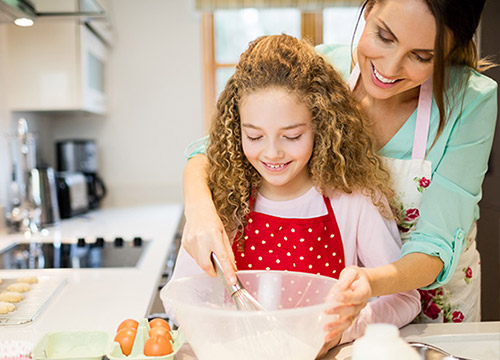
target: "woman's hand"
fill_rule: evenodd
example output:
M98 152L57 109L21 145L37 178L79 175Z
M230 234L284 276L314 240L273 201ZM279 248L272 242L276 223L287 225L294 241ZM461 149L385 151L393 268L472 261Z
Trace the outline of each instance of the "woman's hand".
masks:
M212 203L206 204L199 203L194 211L186 212L186 221L183 232L182 241L182 245L204 271L211 276L217 276L211 261L211 253L214 252L217 256L225 273L227 280L232 284L236 283L235 270L236 270L234 256L229 240L221 221Z
M211 276L217 276L211 260L211 253L214 252L217 256L225 273L227 280L232 284L236 284L235 269L236 271L234 256L227 234L215 208L207 183L206 174L206 166L208 161L205 155L199 154L189 160L185 167L183 176L185 211L186 222L184 227L182 239L182 244L185 249L204 271Z
M354 266L348 266L340 273L339 281L335 283L331 290L327 301L331 301L332 305L325 313L335 315L334 320L325 326L326 333L325 342L328 342L341 337L342 333L351 325L372 296L372 291L367 271L367 269Z

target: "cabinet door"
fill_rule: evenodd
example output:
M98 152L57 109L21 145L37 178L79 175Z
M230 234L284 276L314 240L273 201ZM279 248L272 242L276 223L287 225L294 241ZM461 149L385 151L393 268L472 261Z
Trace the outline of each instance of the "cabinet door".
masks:
M78 74L79 61L77 44L78 27L72 22L40 22L29 28L21 28L14 25L7 25L7 53L9 97L9 107L13 110L45 111L50 110L66 110L79 108L80 86Z
M37 22L33 27L24 28L8 25L7 34L7 52L9 99L9 106L12 111L86 111L96 113L104 113L106 109L104 75L105 70L106 50L100 41L86 28L73 20Z
M101 114L106 112L106 75L107 53L107 49L100 39L88 28L84 25L80 25L81 57L81 73L82 85L83 107L88 111Z

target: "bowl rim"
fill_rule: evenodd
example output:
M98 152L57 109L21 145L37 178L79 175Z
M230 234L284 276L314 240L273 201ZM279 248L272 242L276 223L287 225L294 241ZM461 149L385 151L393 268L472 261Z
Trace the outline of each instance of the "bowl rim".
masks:
M204 278L215 279L206 273L202 273L173 280L167 283L164 290L165 300L174 305L180 304L191 311L217 313L218 315L235 317L259 317L263 314L274 316L279 315L281 317L292 313L295 315L299 315L303 313L308 313L312 310L316 309L320 310L324 308L325 310L333 305L333 301L325 301L321 303L312 305L307 305L295 308L291 308L261 311L243 311L236 309L219 308L201 307L197 305L194 305L174 299L169 294L169 288L171 284L185 282L194 278ZM280 273L278 274L288 273L304 275L311 278L322 278L333 281L332 285L339 280L319 274L313 274L304 272L283 270L240 270L236 273ZM325 313L324 315L331 316Z

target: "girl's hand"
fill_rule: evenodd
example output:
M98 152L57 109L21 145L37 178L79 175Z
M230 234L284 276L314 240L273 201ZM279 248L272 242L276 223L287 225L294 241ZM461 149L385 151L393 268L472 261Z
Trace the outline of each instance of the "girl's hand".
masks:
M211 260L211 253L214 252L217 256L225 273L227 280L232 284L236 284L235 269L236 271L234 256L229 240L222 223L212 203L205 204L200 201L192 211L185 210L186 220L182 237L182 245L204 271L211 276L217 276Z
M326 342L339 337L354 321L354 320L365 306L372 295L372 291L367 271L367 269L354 266L348 266L341 273L338 281L332 288L328 297L328 301L332 302L332 307L327 310L326 313L336 315L334 320L326 325L325 329L328 333L325 338Z

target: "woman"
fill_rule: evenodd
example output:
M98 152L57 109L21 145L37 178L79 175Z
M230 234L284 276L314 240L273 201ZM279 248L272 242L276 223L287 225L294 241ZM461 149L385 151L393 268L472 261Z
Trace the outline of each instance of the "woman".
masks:
M386 158L394 179L393 187L399 197L402 219L399 225L403 242L401 258L392 264L374 269L347 267L341 275L336 298L344 304L337 309L338 314L354 316L359 313L370 297L423 288L430 291L421 291L423 304L422 321L480 321L480 274L479 255L475 247L475 222L478 218L478 203L481 197L481 188L493 139L496 116L496 83L478 72L480 67L473 39L484 3L480 0L366 0L363 5L366 24L352 58L348 47L321 46L317 48L349 79L352 91L371 121L380 155ZM188 161L184 175L186 225L182 244L207 273L214 275L209 256L211 251L216 252L230 278L233 273L234 259L229 242L213 205L205 179L198 175L204 171L206 157L199 155ZM332 339L344 330L344 325L331 329L330 335Z

